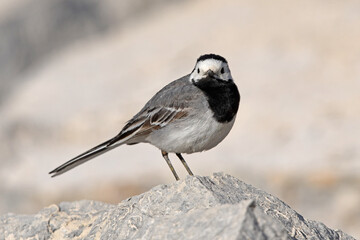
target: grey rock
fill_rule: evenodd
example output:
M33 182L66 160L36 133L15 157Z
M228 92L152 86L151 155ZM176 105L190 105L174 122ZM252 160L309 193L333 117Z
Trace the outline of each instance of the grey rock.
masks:
M116 205L92 201L65 202L47 207L34 215L21 215L7 214L0 217L0 239L119 239L355 239L341 231L327 228L324 224L306 219L276 197L249 185L229 175L217 173L210 177L190 176L185 179L169 185L160 185L143 194L129 198Z

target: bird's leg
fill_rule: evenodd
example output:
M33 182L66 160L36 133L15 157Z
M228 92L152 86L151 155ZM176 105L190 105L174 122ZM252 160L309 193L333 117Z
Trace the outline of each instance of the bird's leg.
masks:
M166 161L174 176L177 181L180 180L170 160L168 157L168 153L164 151L161 151L162 155Z
M176 153L177 157L179 158L189 174L189 175L193 176L193 174L186 162L180 153Z

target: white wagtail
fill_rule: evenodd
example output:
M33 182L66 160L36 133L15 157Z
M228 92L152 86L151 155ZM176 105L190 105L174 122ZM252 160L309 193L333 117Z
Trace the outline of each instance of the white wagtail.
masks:
M217 145L226 137L233 126L240 102L240 96L237 87L234 82L226 59L218 55L212 54L201 55L197 60L195 67L191 73L168 84L153 96L146 104L123 128L118 135L68 161L50 172L53 178L95 157L123 144L149 143L160 149L176 180L180 180L168 157L168 153L175 153L181 161L189 174L193 174L181 154L199 152L213 148Z

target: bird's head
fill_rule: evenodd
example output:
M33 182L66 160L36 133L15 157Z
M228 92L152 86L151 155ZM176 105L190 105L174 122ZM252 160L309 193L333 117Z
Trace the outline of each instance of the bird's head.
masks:
M226 59L221 56L213 54L207 54L200 56L197 60L194 70L191 72L190 77L190 81L196 83L202 79L211 78L222 81L233 81L232 78L230 70L227 62Z

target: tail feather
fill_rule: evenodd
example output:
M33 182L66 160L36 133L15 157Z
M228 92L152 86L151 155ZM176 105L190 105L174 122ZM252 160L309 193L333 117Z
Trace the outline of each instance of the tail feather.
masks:
M135 144L139 141L134 141L133 137L138 133L144 123L146 119L142 119L141 125L136 122L137 125L133 126L134 122L132 121L129 122L118 135L110 139L91 149L85 152L66 162L48 173L53 175L50 177L54 177L62 174L81 164L86 162L116 147L126 143L129 144Z
M123 141L119 141L119 136L117 136L113 138L108 140L89 150L77 156L61 165L48 173L53 175L50 177L54 177L62 174L70 170L75 167L84 163L94 158L95 157L100 155L124 143Z

